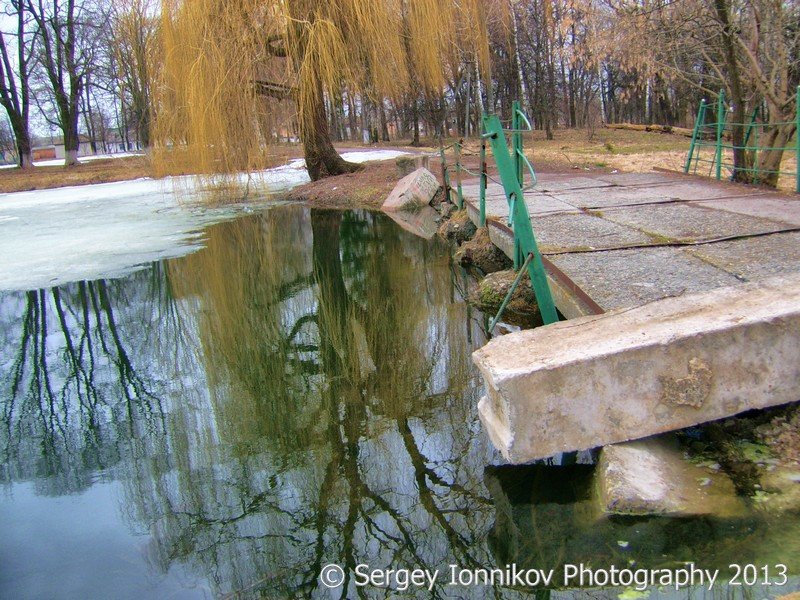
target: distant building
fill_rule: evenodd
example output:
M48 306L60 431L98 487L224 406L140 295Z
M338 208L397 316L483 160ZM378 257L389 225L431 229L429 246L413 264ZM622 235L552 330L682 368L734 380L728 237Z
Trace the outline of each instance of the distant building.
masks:
M140 143L133 141L127 142L116 132L109 132L109 140L98 140L95 144L97 152L92 151L92 139L81 133L78 153L78 158L100 154L112 154L141 151ZM32 152L34 161L63 160L66 154L65 147L62 136L50 136L34 138Z

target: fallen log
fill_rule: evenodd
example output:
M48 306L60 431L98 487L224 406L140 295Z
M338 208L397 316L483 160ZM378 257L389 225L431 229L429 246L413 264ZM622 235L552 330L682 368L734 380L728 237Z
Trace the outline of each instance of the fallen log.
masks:
M604 127L608 129L626 130L652 132L667 134L681 135L687 137L692 137L693 132L692 129L685 128L666 125L651 124L647 125L641 124L618 123L616 124L605 124Z

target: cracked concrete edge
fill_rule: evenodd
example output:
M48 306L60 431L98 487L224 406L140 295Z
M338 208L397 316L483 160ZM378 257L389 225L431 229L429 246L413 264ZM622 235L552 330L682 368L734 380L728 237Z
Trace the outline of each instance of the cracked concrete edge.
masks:
M487 400L483 406L483 419L493 438L502 441L501 450L511 462L525 462L560 452L579 450L635 439L731 415L752 408L761 408L797 400L799 376L797 335L800 330L800 276L796 275L655 302L638 308L570 321L499 337L472 354L487 383Z

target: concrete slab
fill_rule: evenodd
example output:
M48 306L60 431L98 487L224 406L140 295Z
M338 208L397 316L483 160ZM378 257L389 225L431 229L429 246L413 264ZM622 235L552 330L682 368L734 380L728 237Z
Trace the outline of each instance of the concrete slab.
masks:
M736 414L745 410L787 403L800 398L800 274L667 299L636 308L568 321L498 337L472 355L486 381L487 395L479 402L479 414L495 446L514 464L568 452L637 439Z
M395 187L383 203L382 208L384 212L414 209L428 205L434 197L440 186L435 176L424 167L420 167L398 181Z
M562 171L558 172L537 172L537 180L541 183L548 183L568 181L572 180L577 176L575 172L567 172Z
M530 193L525 195L526 206L529 214L533 217L539 215L543 215L555 213L577 213L578 209L572 205L562 201L548 194Z
M800 232L791 232L765 236L720 242L685 248L685 252L731 274L744 281L752 281L777 275L800 272Z
M533 228L536 236L540 251L544 253L574 250L589 250L652 243L651 237L633 228L618 224L606 219L584 213L572 214L562 214L549 216L545 215L536 216L532 220Z
M551 195L537 192L527 192L525 196L526 206L531 216L561 212L578 212L577 208L573 205L555 198ZM494 218L507 219L509 212L508 204L502 187L491 182L487 189L486 198L486 214ZM477 206L479 195L479 184L471 184L467 186L462 184L462 191L465 197L469 199Z
M800 227L800 196L796 199L786 198L777 198L771 195L767 196L754 195L744 198L724 199L699 202L694 203L698 206L710 208L769 219L791 226Z
M703 200L707 199L741 197L764 194L762 190L746 186L727 183L719 183L715 181L709 181L692 178L687 178L686 180L658 186L658 192L674 199L687 200Z
M664 298L689 293L703 291L739 283L736 277L703 261L676 247L655 247L592 253L584 253L553 255L548 258L605 310L636 306Z
M605 187L611 186L612 184L600 181L594 178L579 176L567 178L557 180L553 179L538 178L538 183L535 189L539 192L560 192L578 189Z
M599 208L628 205L656 203L671 202L671 197L657 192L658 188L650 189L643 189L632 187L608 187L606 188L581 190L568 192L554 193L554 198L574 206L582 208Z
M607 514L630 515L713 516L726 518L742 516L747 513L747 508L736 492L732 481L723 473L695 465L685 459L676 441L670 436L660 436L626 443L607 446L602 449L596 472L600 509Z
M703 208L690 204L667 204L642 207L629 207L602 211L602 218L638 229L664 241L674 240L685 241L699 241L731 236L755 234L778 231L786 227L771 220L725 211Z
M597 179L603 182L621 186L634 185L656 185L676 182L677 176L654 172L648 173L616 173L599 175Z
M529 214L533 217L550 214L568 212L576 213L579 211L574 207L542 194L532 195L528 194L525 199ZM505 196L487 196L486 201L486 212L490 219L497 219L503 222L507 222L509 213L509 208Z

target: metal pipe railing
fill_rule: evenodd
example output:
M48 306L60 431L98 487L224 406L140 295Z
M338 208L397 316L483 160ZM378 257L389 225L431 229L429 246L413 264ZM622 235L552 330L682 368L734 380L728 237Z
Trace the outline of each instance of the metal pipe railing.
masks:
M463 141L457 141L445 147L441 141L439 152L442 165L442 173L446 196L449 201L452 184L449 173L452 168L456 176L456 203L459 209L463 208L462 171L479 177L479 222L481 226L486 226L486 193L488 185L487 142L492 148L492 155L504 190L509 207L508 223L514 235L514 264L519 273L491 323L490 331L501 317L524 272L528 272L544 324L556 323L559 319L548 283L547 276L524 199L524 191L537 183L535 170L524 153L522 133L533 130L529 121L520 108L519 102L513 102L511 129L504 129L496 115L483 114L483 124L485 132L481 137L479 173L475 173L465 167L462 161ZM448 166L446 150L453 148L454 164ZM530 185L525 186L525 173L527 169L531 179ZM506 139L507 132L511 137L511 152Z
M694 126L689 149L684 166L684 173L697 173L700 164L708 165L709 174L721 181L724 170L734 173L749 173L751 182L757 183L762 182L771 177L791 177L794 181L795 192L800 194L800 86L798 86L795 101L795 112L794 119L790 121L769 121L760 109L756 107L747 123L738 123L726 120L729 112L726 108L724 91L720 90L716 105L716 117L714 122L707 123L708 109L713 106L702 100ZM795 160L795 170L783 169L780 163L771 168L767 168L761 158L764 152L793 153ZM775 139L765 133L778 127L782 127L794 132L794 143L790 144L791 136L786 131L786 146L762 144L764 140ZM731 128L743 128L745 132L741 144L726 143L726 139L736 139L731 133ZM743 164L736 164L730 160L730 153L740 150L747 154ZM701 157L704 148L713 149L710 159ZM760 112L764 119L760 119Z

